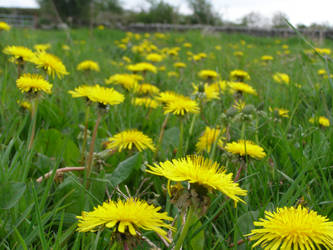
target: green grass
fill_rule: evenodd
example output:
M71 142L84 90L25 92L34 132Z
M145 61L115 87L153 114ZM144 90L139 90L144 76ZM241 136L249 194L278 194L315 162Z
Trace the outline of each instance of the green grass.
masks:
M245 198L246 204L239 203L237 207L223 195L216 192L209 194L211 201L207 211L187 233L183 249L195 249L202 243L208 249L226 249L236 243L235 249L250 249L251 243L244 237L253 227L253 221L263 216L265 210L273 210L278 207L293 206L300 202L333 221L333 177L332 173L333 131L332 126L325 128L309 123L309 118L316 115L326 116L332 123L333 83L331 79L324 79L316 73L318 69L333 70L332 63L317 56L310 57L303 52L310 47L300 38L281 39L279 44L272 38L260 38L241 35L214 34L204 35L198 32L171 33L164 39L150 38L158 48L181 46L178 58L167 57L160 65L166 66L167 71L146 75L145 81L157 85L162 91L171 90L190 96L193 92L192 83L200 83L196 73L203 69L216 70L225 80L229 79L229 72L235 69L244 69L252 76L248 83L257 90L258 96L244 95L244 101L248 104L253 104L256 109L247 122L224 115L234 102L233 95L226 93L218 100L204 104L203 112L206 122L200 116L196 119L191 137L189 133L192 117L188 116L184 124L184 142L190 139L187 154L196 154L195 145L206 125L212 127L229 125L231 140L240 140L242 124L245 124L245 137L255 142L264 148L267 155L263 160L248 160L247 169L240 181L241 187L249 191ZM104 80L112 74L127 72L126 67L111 63L122 61L122 56L128 56L134 62L144 61L144 56L117 48L114 42L125 37L125 32L113 30L94 30L91 35L88 30L70 30L70 41L63 31L49 31L12 29L9 33L1 33L1 49L8 45L21 45L32 49L36 43L51 43L50 53L60 57L70 74L62 79L49 79L53 84L52 94L43 96L38 108L36 134L32 150L28 151L28 139L30 135L30 113L20 109L16 100L22 100L24 95L16 88L16 66L2 53L0 59L1 74L0 82L0 249L116 249L122 247L110 240L111 230L95 233L77 233L77 216L83 211L90 211L111 196L115 200L119 195L114 185L127 194L126 187L132 195L148 189L139 197L161 207L178 220L174 225L180 229L179 212L169 199L166 190L167 179L150 175L144 171L146 164L153 163L153 153L149 151L117 153L107 158L96 160L90 180L90 188L86 190L81 172L66 173L61 180L54 181L54 175L40 183L35 180L51 170L68 166L80 166L82 140L78 137L82 130L79 126L84 124L86 104L83 99L71 97L67 92L82 84L104 84ZM128 101L111 108L104 116L98 130L95 152L103 151L102 144L108 137L125 129L136 128L148 135L157 143L164 116L162 107L153 110L145 120L148 110L142 107L135 107ZM176 116L170 116L159 155L159 161L176 158L174 150L178 147L179 122ZM235 175L239 167L239 160L218 148L213 158ZM76 71L77 64L86 59L97 61L102 69L99 73L84 73ZM209 57L198 63L191 63L182 44L189 41L194 46L189 50L194 53L205 52ZM166 72L175 70L172 65L176 61L186 62L187 66L180 78L169 78ZM292 82L287 86L275 83L271 76L276 72L288 73ZM269 111L269 107L289 109L289 118L282 118ZM97 115L96 107L92 105L87 128L92 132ZM159 238L151 232L142 232L148 239L161 248L166 248ZM275 60L265 67L260 61L261 55L273 55ZM290 55L277 55L277 51L283 52L282 44L289 45ZM39 72L32 64L28 64L24 72ZM244 51L244 56L239 59L233 55L233 51ZM320 47L333 48L332 41L325 41ZM137 249L148 249L149 245L144 241ZM69 52L62 49L64 44L71 46ZM114 86L117 90L128 95L120 86ZM221 52L215 49L216 44L222 46ZM245 239L244 243L237 246L237 241ZM141 191L136 192L145 178ZM180 237L176 231L173 238Z

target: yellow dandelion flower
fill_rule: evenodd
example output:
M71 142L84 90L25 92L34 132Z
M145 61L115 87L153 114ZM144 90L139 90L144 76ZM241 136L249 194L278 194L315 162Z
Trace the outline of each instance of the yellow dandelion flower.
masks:
M209 79L216 79L218 77L218 73L216 71L210 70L201 70L198 74L199 78L206 80Z
M125 56L123 56L122 59L124 61L127 63L131 63L131 59L129 57Z
M0 22L0 32L1 30L8 31L11 29L11 28L12 27L5 22Z
M239 196L245 196L247 193L247 191L240 188L238 183L233 182L233 177L232 173L227 174L225 168L218 163L200 156L189 156L179 159L174 159L171 161L161 162L158 164L156 163L152 166L148 165L149 169L146 170L146 172L159 176L163 176L169 180L179 182L183 181L187 181L190 183L196 183L205 187L209 189L215 189L221 192L237 202L239 201L244 202Z
M94 101L92 102L97 102L104 105L116 105L122 103L124 100L124 95L118 92L112 88L109 88L103 87L97 84L91 88L91 91L88 96L89 100Z
M257 93L255 89L251 86L245 83L241 82L228 82L228 86L229 86L232 92L237 92L246 93L254 95L257 95Z
M330 55L331 53L331 49L327 48L315 48L315 51L320 54L323 55Z
M138 88L138 92L139 94L148 95L154 95L159 93L160 92L159 88L151 84L145 83L141 84L140 84Z
M155 99L164 104L175 101L177 99L182 97L182 95L180 95L172 91L167 91L159 93L159 96L155 97Z
M168 72L168 76L169 78L173 77L178 78L179 77L179 73L174 71L170 71Z
M186 66L186 64L182 62L177 62L172 65L176 68L185 68Z
M215 49L219 51L223 49L222 48L220 45L218 45L214 47L216 48Z
M80 71L94 71L99 72L100 70L99 64L98 63L91 60L86 60L84 61L83 61L77 65L77 70Z
M128 70L136 73L139 72L150 72L155 73L157 72L157 68L153 65L149 63L143 62L140 63L129 65L127 67Z
M107 84L119 84L124 88L128 90L135 91L138 89L139 85L138 86L138 81L136 77L136 75L130 74L115 74L106 79L105 82Z
M25 47L21 46L8 46L3 49L3 53L9 55L13 56L14 61L17 62L17 60L29 61L33 60L34 56L35 56L33 52L29 49Z
M38 44L34 45L34 49L39 52L43 52L47 50L51 47L51 44L47 43L48 44Z
M263 148L257 145L251 141L247 140L240 140L237 142L226 143L225 150L233 154L237 154L241 156L249 155L249 156L253 158L260 159L264 158L266 155Z
M105 28L105 26L103 25L98 25L97 28L99 30L104 30Z
M181 95L177 98L176 98L172 101L167 102L165 107L164 108L164 114L171 113L182 116L186 115L187 113L191 113L195 114L200 112L200 110L199 106L197 102L193 100L188 97L182 96Z
M69 51L70 49L71 48L67 45L62 45L62 49L66 51Z
M161 66L157 69L160 71L161 71L161 72L166 70L166 67L165 66Z
M191 48L192 46L192 44L187 42L188 43L184 43L183 46L186 48Z
M74 91L71 90L67 92L72 95L73 98L83 97L87 97L88 99L89 94L92 92L93 86L83 85L81 86L80 86L74 89Z
M159 105L160 104L156 101L150 98L146 97L142 98L135 98L133 101L134 105L139 106L143 106L147 108L152 108L154 109L158 107Z
M240 70L236 69L238 70L234 70L230 72L230 76L231 80L241 81L242 82L246 80L250 80L250 76L246 71Z
M288 75L284 73L275 73L273 76L273 80L278 83L283 83L288 85L290 83L290 79Z
M168 216L166 212L159 212L162 208L149 205L146 201L130 198L125 201L119 199L117 202L110 200L94 208L94 210L90 212L82 212L82 216L77 216L78 222L78 231L81 232L97 231L101 227L112 228L116 227L116 230L121 233L129 233L134 236L138 233L140 229L156 232L158 234L168 241L170 241L167 237L167 233L162 228L170 229L173 230L173 227L165 222L174 220Z
M289 116L289 110L278 108L274 108L273 110L270 106L269 109L269 111L272 112L276 111L277 113L278 111L278 115L282 117L288 118Z
M232 54L235 56L240 57L244 56L244 53L241 51L236 51Z
M36 64L38 68L41 68L46 71L48 75L51 75L54 79L55 74L61 79L64 75L68 75L69 74L67 71L65 66L59 58L52 54L51 54L44 52L38 52L32 62Z
M327 120L327 118L323 116L318 116L320 117L313 117L309 119L309 122L313 124L318 124L325 127L329 127L330 126L330 122L328 118Z
M208 83L205 83L203 87L204 87L203 92L205 96L205 98L209 101L210 101L214 99L219 99L219 88L218 84L213 84L209 85ZM199 94L200 92L199 86L198 86L193 83L192 84L192 85L194 89L193 95Z
M155 53L151 53L146 56L146 60L153 62L161 62L163 60L163 56L159 54Z
M267 55L263 55L261 58L262 61L267 61L265 62L269 61L272 61L274 59L273 56Z
M22 109L31 111L32 110L32 106L30 102L24 101L19 101L18 99L17 103Z
M295 249L333 249L333 223L325 216L318 215L317 212L301 206L296 207L291 207L277 208L276 212L265 211L265 217L254 223L254 225L261 228L254 228L249 235L251 241L257 241L252 247L260 246L265 249L284 249L288 250Z
M231 106L233 107L239 111L241 112L244 108L245 108L246 104L244 101L240 100L236 100L234 104Z
M142 132L135 129L130 129L132 130L126 130L119 133L110 138L109 138L107 146L108 149L117 150L120 152L125 149L129 149L130 150L134 147L140 152L148 148L153 151L157 150L156 149L153 142L151 138L144 134Z
M209 154L211 150L213 145L215 142L219 137L221 133L221 130L219 129L214 128L206 127L204 132L203 133L200 137L196 145L196 149L199 153L205 151L207 151ZM218 143L216 143L220 146L222 146L222 139L219 139Z
M42 91L48 94L50 94L51 93L52 85L47 81L40 75L36 74L23 74L21 77L16 80L16 84L17 86L21 91L22 92L37 92Z

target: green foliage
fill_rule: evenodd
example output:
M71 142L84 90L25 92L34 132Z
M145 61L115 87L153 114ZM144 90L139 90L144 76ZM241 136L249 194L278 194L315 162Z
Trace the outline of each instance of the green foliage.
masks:
M188 4L193 13L190 17L192 25L193 24L203 24L212 25L221 24L221 20L219 16L213 10L212 4L207 0L187 0Z

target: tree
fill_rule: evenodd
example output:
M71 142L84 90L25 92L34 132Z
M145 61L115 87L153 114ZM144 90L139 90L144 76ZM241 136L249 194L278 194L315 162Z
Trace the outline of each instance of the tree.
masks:
M289 27L286 21L287 20L289 19L287 15L285 13L281 12L278 12L274 13L274 14L272 18L272 27L275 28L287 28Z
M193 12L192 16L191 21L194 24L205 24L214 25L222 23L222 22L220 18L217 13L214 12L211 3L207 0L187 0L190 8Z
M241 18L241 26L250 27L258 27L265 26L265 19L260 13L254 12L250 12Z

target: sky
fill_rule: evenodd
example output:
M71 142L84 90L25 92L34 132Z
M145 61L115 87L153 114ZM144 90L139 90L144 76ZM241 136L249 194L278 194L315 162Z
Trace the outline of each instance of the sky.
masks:
M215 11L221 15L223 20L234 21L239 21L241 17L253 11L259 13L265 17L269 18L276 12L280 11L284 13L289 17L289 20L293 25L302 24L308 25L312 23L325 24L333 25L333 16L332 12L333 8L333 0L210 0ZM25 8L37 7L38 5L36 0L0 0L0 7L27 7ZM139 10L143 7L147 5L145 0L119 0L122 2L125 9ZM186 14L190 14L190 9L188 8L186 0L163 0L178 8L181 13Z

